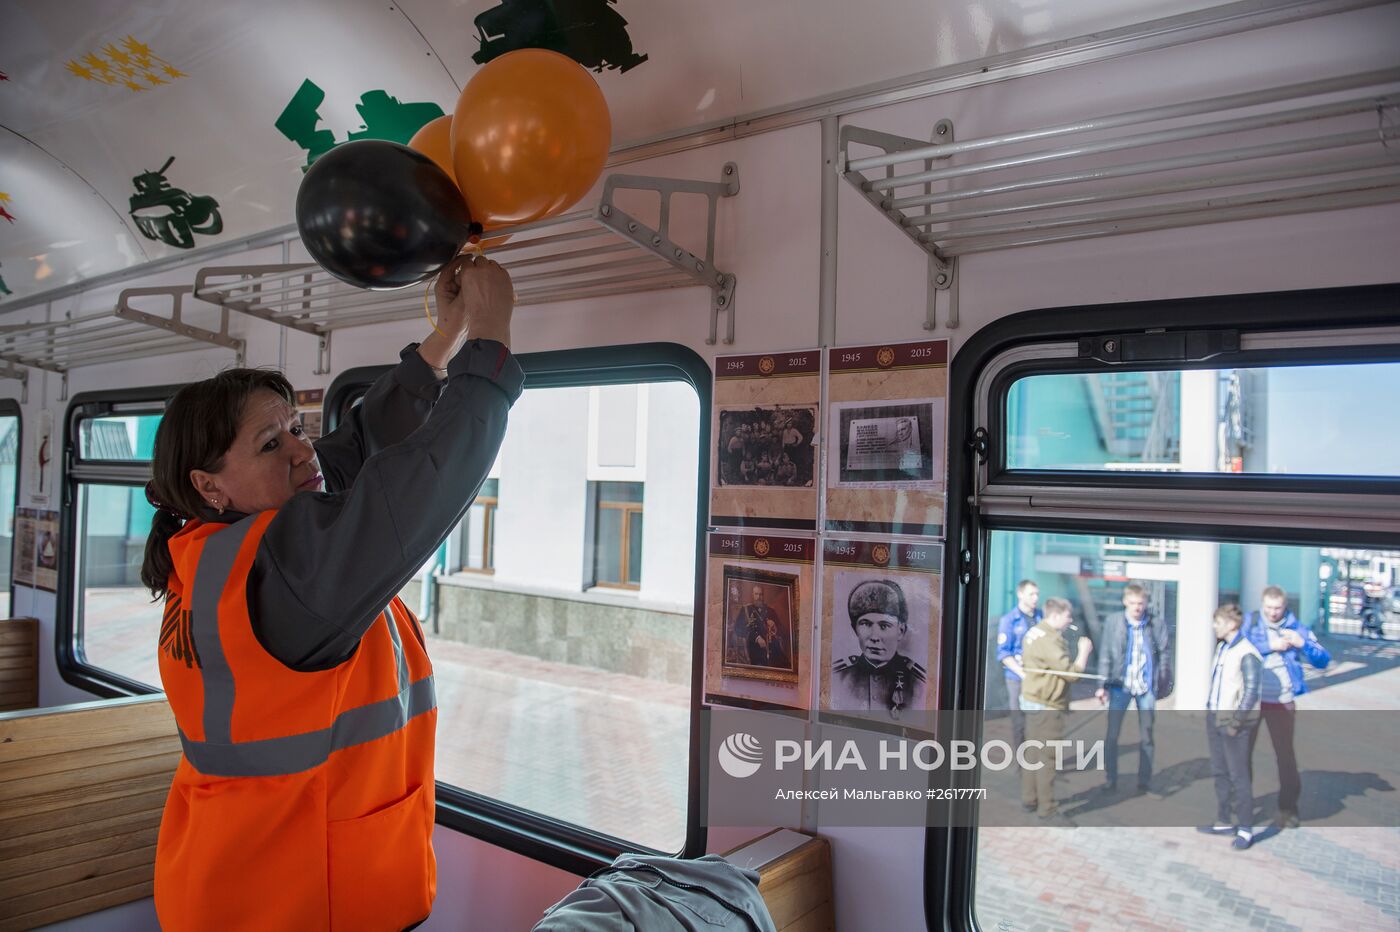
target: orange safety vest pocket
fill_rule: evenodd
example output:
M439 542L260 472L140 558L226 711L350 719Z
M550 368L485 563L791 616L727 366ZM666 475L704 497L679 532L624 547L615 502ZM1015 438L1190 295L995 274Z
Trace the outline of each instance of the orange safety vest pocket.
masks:
M175 783L166 807L156 863L156 899L161 927L167 931L219 929L223 932L288 932L326 928L327 879L322 854L326 841L326 783L323 775L226 780L204 785Z
M342 932L396 932L423 920L430 912L435 893L436 865L430 840L435 814L435 787L420 785L401 799L366 816L329 822L327 835L332 930Z

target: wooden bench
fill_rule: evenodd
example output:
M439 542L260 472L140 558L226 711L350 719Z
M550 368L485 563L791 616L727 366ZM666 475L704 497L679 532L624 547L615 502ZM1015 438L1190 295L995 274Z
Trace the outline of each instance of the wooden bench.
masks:
M163 806L181 750L174 720L165 696L150 696L0 714L0 932L28 929L152 896L156 840Z
M726 853L724 857L737 866L758 871L760 878L759 889L779 932L830 932L835 928L830 845L826 839L786 829L777 829Z
M0 620L0 711L32 708L38 705L38 621L32 618L13 618Z

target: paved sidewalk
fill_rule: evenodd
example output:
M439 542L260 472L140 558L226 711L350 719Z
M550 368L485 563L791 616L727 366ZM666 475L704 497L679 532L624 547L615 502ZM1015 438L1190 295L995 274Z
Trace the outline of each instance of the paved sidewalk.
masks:
M1367 931L1400 929L1400 828L1310 828L1306 824L1298 830L1265 829L1248 851L1234 851L1229 838L1203 835L1190 828L983 828L979 833L975 907L981 926L989 931L1134 929L1154 930L1241 929ZM1309 692L1299 703L1305 709L1400 710L1400 644L1333 635L1326 642L1335 659L1326 671L1308 670ZM1265 737L1255 750L1256 795L1262 801L1277 788L1271 750ZM1135 714L1127 715L1121 751L1131 781L1136 730ZM1271 799L1262 815L1272 817Z

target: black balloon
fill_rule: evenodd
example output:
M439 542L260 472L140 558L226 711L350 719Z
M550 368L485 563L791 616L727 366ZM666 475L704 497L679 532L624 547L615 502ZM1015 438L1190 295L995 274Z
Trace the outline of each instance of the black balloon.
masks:
M431 159L401 144L378 140L360 140L339 145L317 159L303 176L296 200L296 223L304 244L317 263L334 277L364 289L393 289L419 283L435 275L467 243L473 227L464 202L454 182Z

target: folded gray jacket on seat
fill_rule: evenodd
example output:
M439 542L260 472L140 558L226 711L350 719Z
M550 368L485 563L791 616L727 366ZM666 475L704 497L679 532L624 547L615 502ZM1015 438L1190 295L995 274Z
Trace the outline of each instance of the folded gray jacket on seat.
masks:
M698 932L720 929L742 932L777 932L757 886L760 875L753 871L740 869L716 854L690 860L626 853L590 877L547 912L532 932L615 932L619 930L682 930Z

